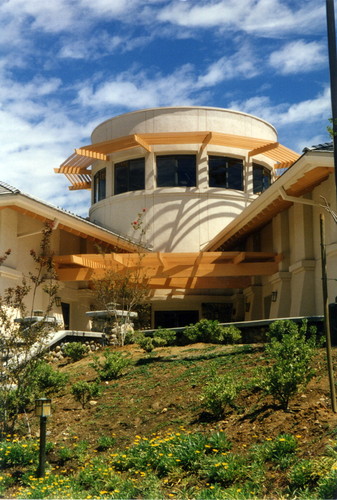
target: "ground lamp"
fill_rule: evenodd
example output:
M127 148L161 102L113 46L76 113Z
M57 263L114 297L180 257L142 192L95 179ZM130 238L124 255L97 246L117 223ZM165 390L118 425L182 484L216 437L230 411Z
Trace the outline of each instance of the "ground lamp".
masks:
M46 459L46 429L47 419L51 414L51 399L44 398L40 398L35 401L35 414L40 417L40 434L39 457L39 466L38 468L37 475L40 479L45 476Z

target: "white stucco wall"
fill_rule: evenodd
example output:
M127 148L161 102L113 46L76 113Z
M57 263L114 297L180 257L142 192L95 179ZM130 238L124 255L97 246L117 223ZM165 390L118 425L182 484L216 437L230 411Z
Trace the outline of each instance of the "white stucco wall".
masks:
M89 213L90 220L121 234L131 237L137 237L131 226L131 222L137 218L137 214L145 208L144 226L146 230L146 244L155 251L178 252L199 251L221 230L246 208L255 197L252 190L252 162L248 158L248 150L210 144L200 153L200 144L178 145L173 144L168 146L154 146L151 153L146 152L141 148L134 148L110 155L111 162L97 162L93 167L93 174L105 166L107 170L106 185L106 198L92 205ZM95 143L137 133L148 133L210 131L264 139L268 141L277 141L277 135L274 127L261 119L239 112L217 108L195 107L180 107L176 108L158 108L130 113L113 118L99 125L92 133L92 142ZM156 188L156 154L176 154L195 154L197 158L197 187ZM244 191L229 189L208 187L208 155L222 155L241 159L244 163ZM145 189L113 195L113 163L140 157L145 157L146 181ZM273 162L265 159L260 163L273 168Z

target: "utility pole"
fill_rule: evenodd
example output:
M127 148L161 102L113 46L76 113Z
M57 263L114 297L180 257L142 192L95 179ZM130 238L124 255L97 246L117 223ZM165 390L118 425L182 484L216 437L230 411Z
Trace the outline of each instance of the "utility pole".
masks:
M334 0L326 0L327 31L328 39L329 66L330 70L330 89L331 95L332 117L333 140L334 158L335 185L336 189L336 199L337 197L337 127L337 63L336 40L335 17L334 4Z

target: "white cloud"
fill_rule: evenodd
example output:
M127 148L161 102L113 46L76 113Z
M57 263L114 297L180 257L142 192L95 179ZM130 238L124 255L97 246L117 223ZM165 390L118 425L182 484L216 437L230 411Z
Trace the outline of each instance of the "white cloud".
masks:
M294 2L291 8L279 0L218 0L195 5L188 2L172 2L158 13L158 21L167 22L181 26L206 28L215 27L223 31L230 29L264 36L279 37L284 33L312 33L313 28L324 27L324 7L313 0L308 2L300 1Z
M220 82L237 78L251 78L257 75L259 71L254 55L247 44L243 43L241 47L237 52L230 56L225 56L216 61L209 66L205 74L198 78L197 87L202 88L206 86L213 86L219 84Z
M115 78L102 84L95 89L90 85L85 84L83 88L79 91L79 101L81 105L99 107L108 105L130 109L138 109L146 107L167 106L178 104L191 104L195 101L191 96L194 87L195 77L193 74L191 65L185 65L168 75L157 74L149 76L144 72L140 72L134 75L132 71L122 74Z
M269 64L280 73L285 75L290 74L309 72L316 69L320 69L327 61L326 48L322 43L316 42L306 42L302 40L292 42L288 43L279 50L272 52L269 57Z
M327 120L331 113L330 90L327 88L314 98L292 104L284 103L276 105L271 103L270 97L264 96L257 96L240 102L234 101L230 103L230 107L262 118L276 126L303 123L311 123L317 120L325 119Z

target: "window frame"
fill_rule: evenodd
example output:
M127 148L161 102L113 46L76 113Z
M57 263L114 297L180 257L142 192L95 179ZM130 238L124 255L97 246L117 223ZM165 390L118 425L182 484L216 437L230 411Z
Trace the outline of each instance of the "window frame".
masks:
M96 203L106 198L106 167L104 167L96 172L94 175L93 184L93 203Z
M138 157L114 163L114 195L122 194L127 192L140 191L145 189L145 157ZM141 171L142 178L141 187L137 187L135 190L135 186L131 184L135 180L132 176L132 169L136 164L138 162L142 162L141 166L142 172ZM126 189L122 188L122 190L118 189L118 185L120 185L118 179L118 172L124 171L126 174L125 178L126 182Z
M171 154L156 154L156 184L157 188L169 188L173 187L188 188L192 188L197 187L197 153L176 153ZM170 161L168 159L174 159L177 161L176 170L177 171L173 172L174 167L173 165L172 172L176 177L176 182L170 183L163 181L163 172L160 172L160 162ZM188 158L193 159L193 167L194 171L188 171L184 170L184 165L179 165L179 160L183 161L183 160ZM193 183L184 184L183 181L184 179L188 181L189 176Z
M244 159L231 156L217 154L208 154L208 184L209 188L228 189L245 192L244 175ZM215 171L215 165L211 165L214 160L222 161L224 164L223 166L225 170L224 174L225 178L223 183L213 181L216 172L212 172L213 168ZM236 168L236 171L240 171L240 187L235 185L235 179L233 184L233 179L232 179L234 172L233 167L240 167L240 170Z
M252 165L253 175L253 194L258 194L262 193L271 186L272 180L272 170L264 165L262 165L254 162ZM262 174L261 179L256 179L255 175L257 171L258 172L262 172ZM265 185L265 179L268 179L268 185ZM260 185L256 186L259 181ZM267 173L269 175L263 175ZM258 188L261 187L261 189Z

